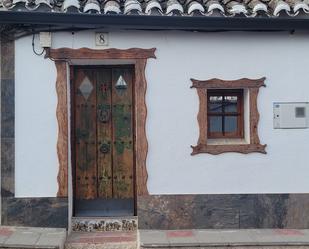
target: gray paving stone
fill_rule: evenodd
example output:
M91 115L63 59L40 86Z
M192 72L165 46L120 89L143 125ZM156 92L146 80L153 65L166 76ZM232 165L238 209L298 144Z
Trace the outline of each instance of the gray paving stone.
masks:
M224 248L234 247L241 248L247 248L248 246L256 248L296 248L296 247L309 249L309 230L278 229L245 229L241 230L190 230L193 232L193 236L188 236L185 231L181 237L181 230L174 236L164 236L164 231L148 230L143 230L140 235L141 244L142 248L148 248L158 247L162 248L167 247L174 248L172 247L199 248L213 248L217 247ZM165 233L168 234L172 231L166 230ZM170 243L166 246L166 239Z
M41 234L39 232L25 231L15 231L5 242L4 244L6 245L15 246L15 245L28 247L30 245L35 245L39 238Z
M36 243L36 247L42 247L46 246L53 247L61 249L65 246L64 245L66 238L66 233L62 231L61 232L57 232L51 233L52 232L47 233L43 233L40 237Z
M222 238L221 233L219 233L215 230L196 230L195 232L198 243L203 245L206 244L215 244L222 240Z
M166 249L309 249L309 246L302 246L304 245L298 246L293 246L286 245L282 246L237 246L233 247L229 246L209 246L187 247L189 246L181 247L176 247L171 246L167 247L142 247L142 249L151 249L155 248Z
M309 235L308 230L304 230L282 229L260 229L262 230L254 229L256 230L248 231L248 232L252 238L254 244L261 245L267 244L274 245L280 245L287 244L285 245L294 244L308 244L309 246Z
M169 242L170 245L177 246L195 246L199 245L199 243L195 235L195 233L194 231L190 231L192 232L192 236L188 235L182 236L181 235L177 236L167 236L167 238ZM181 231L174 231L174 233L181 233ZM169 232L167 232L167 235L172 232L173 234L173 231ZM187 232L189 232L188 230Z
M8 236L0 236L0 244L3 244L8 238Z
M154 230L156 231L150 230L139 230L139 234L140 244L143 245L148 245L159 244L163 246L168 246L169 244L169 242L166 235L166 232L161 230Z
M16 227L0 226L0 248L40 248L49 249L56 248L63 249L66 237L66 229L43 228L23 227Z
M221 243L225 245L234 245L249 244L249 245L253 243L253 239L250 233L248 233L248 230L223 230L221 233Z

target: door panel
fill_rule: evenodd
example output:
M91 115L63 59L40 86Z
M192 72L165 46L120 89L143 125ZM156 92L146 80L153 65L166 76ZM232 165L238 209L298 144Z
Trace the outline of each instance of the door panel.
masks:
M74 115L75 168L75 212L79 207L85 215L88 209L93 209L92 214L99 215L100 213L105 215L126 214L133 215L134 210L134 155L133 112L133 72L132 68L126 67L106 67L102 68L78 68L74 70Z
M113 155L113 174L114 182L113 187L114 197L119 198L133 198L133 152L132 107L132 74L130 70L126 69L113 69L112 78L113 86L116 86L112 88L113 109L113 122L112 124L114 128L113 137L114 144ZM120 81L127 85L127 89L120 87L117 89L117 82L120 83Z
M113 198L112 187L112 175L113 177L112 168L112 124L111 101L112 103L111 94L111 87L112 81L111 77L112 69L105 69L97 71L97 135L98 147L97 145L98 165L98 197L107 198Z
M76 197L88 199L95 198L97 194L96 181L97 170L96 151L96 122L92 121L96 119L96 111L95 109L96 103L95 84L96 80L93 71L88 70L77 71L76 78L75 98L76 110L75 118L76 120L75 124L76 130L75 129L76 147L76 181L78 188L76 188Z

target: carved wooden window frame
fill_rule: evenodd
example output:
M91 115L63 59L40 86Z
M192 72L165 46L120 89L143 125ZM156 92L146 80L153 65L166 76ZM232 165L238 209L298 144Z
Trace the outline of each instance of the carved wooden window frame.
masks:
M256 152L266 154L265 148L266 144L264 145L260 144L260 140L258 134L258 130L259 114L257 106L257 99L260 87L265 87L265 77L258 79L252 79L244 78L237 80L223 80L219 79L201 80L191 79L192 83L191 88L196 88L199 99L199 111L197 117L199 128L199 138L196 146L191 146L193 150L191 154L192 155L203 153L207 153L215 155L227 152L236 152L246 154ZM207 136L208 129L207 122L207 89L248 89L249 97L249 121L250 125L249 135L250 141L249 143L227 144L209 144Z
M56 87L58 100L56 113L58 122L58 133L57 150L59 165L58 178L58 188L57 197L68 197L68 164L69 160L68 155L68 113L67 90L67 62L73 59L91 59L95 60L118 59L128 59L134 61L135 69L135 83L134 92L135 110L135 152L136 162L135 166L136 170L136 195L141 196L148 195L147 182L148 175L146 165L146 160L148 149L148 144L146 134L146 123L147 109L145 99L147 84L145 73L147 59L152 58L156 58L155 53L156 48L146 49L135 48L125 49L114 49L114 48L99 50L84 48L77 49L65 48L47 49L45 57L52 59L55 63L57 72Z

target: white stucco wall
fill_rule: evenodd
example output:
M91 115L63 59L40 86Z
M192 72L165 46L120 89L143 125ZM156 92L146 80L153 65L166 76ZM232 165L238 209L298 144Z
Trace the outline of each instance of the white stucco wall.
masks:
M157 47L156 60L150 59L147 65L146 74L148 83L147 98L148 113L147 124L147 132L149 147L147 166L149 176L148 187L151 194L195 194L218 193L298 193L309 192L309 171L308 167L309 155L309 129L273 130L272 103L278 101L309 101L309 34L269 33L203 33L181 32L119 32L109 33L109 47L120 48L140 47L145 48ZM55 196L57 189L57 177L58 166L56 149L57 129L56 111L55 70L54 63L33 54L31 46L31 36L16 41L16 187L16 196ZM261 143L267 143L267 155L253 153L248 155L229 153L215 156L207 154L192 156L190 145L195 145L198 137L198 126L196 117L198 110L198 97L195 89L190 89L190 78L207 79L215 77L224 79L257 78L266 76L267 87L261 89L258 101L260 116L259 131ZM53 34L53 47L70 47L74 48L87 47L94 48L94 33L88 32Z
M19 197L55 196L56 192L58 162L56 149L57 135L57 122L55 114L56 110L57 99L55 87L56 74L55 63L33 54L31 44L31 38L20 39L16 42L15 67L15 158L15 195Z

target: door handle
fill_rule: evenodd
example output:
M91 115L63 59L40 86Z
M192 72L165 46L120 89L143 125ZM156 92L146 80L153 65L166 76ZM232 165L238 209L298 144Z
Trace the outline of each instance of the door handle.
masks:
M99 149L101 153L105 154L109 153L110 149L110 145L105 143L103 143L100 147Z

